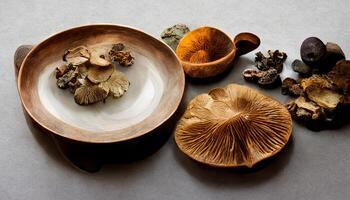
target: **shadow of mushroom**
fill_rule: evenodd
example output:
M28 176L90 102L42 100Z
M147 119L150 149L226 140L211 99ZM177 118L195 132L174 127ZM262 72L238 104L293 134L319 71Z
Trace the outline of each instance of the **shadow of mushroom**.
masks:
M200 163L190 159L177 148L175 143L173 140L173 150L174 156L179 165L183 166L189 175L195 178L200 180L204 184L210 186L217 186L218 184L224 187L237 187L239 188L248 187L266 182L267 181L275 176L283 170L283 169L288 163L293 153L294 145L293 137L292 136L287 144L279 153L272 157L258 163L252 168L214 168Z

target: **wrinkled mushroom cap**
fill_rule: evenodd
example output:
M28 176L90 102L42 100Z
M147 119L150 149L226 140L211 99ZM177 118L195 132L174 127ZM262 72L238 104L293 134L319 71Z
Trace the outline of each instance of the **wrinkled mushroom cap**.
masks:
M91 47L90 50L90 55L91 53L90 59L90 63L97 66L106 67L112 64L109 59L108 51L112 48L109 44L109 46L105 45L100 45L102 46Z
M87 105L95 103L101 101L107 97L108 96L108 92L101 88L97 85L92 84L87 81L85 81L80 87L75 90L74 97L75 102L80 105Z
M225 167L233 167L244 166L251 167L258 162L275 154L281 150L286 144L291 136L292 126L291 116L285 107L275 100L262 94L257 91L247 87L234 84L230 84L225 87L212 90L207 94L203 94L196 97L190 102L185 113L182 117L177 126L175 136L176 143L181 150L190 157L198 161L212 166Z
M106 81L110 78L112 74L115 70L114 66L110 65L106 67L101 67L94 65L89 65L87 73L87 77L90 81L94 83L98 83Z
M90 54L87 47L85 46L79 46L71 49L69 49L64 53L63 60L74 65L79 65L84 63L88 61L90 57Z
M109 94L115 98L118 98L124 95L124 93L128 90L129 86L129 82L127 78L123 73L118 71L114 71L110 78L106 81L99 84L100 87L109 92Z
M313 101L318 105L326 109L330 110L335 109L340 102L342 96L335 91L334 89L333 82L326 76L314 75L306 79L302 79L300 83L308 98Z

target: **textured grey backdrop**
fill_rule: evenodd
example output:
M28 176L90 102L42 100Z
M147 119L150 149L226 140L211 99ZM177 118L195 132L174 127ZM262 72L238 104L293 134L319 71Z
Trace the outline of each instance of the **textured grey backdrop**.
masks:
M294 128L293 139L286 150L262 169L249 173L240 173L227 170L217 170L201 166L185 157L176 147L172 136L159 151L143 160L127 164L107 165L97 174L90 174L77 170L64 160L46 135L30 129L24 118L17 93L12 65L13 54L17 46L24 44L36 44L53 33L72 27L92 23L113 23L124 24L141 29L158 38L162 29L170 25L181 22L193 28L203 25L211 25L222 29L233 35L242 31L250 31L258 34L263 41L258 50L279 49L288 52L287 66L297 57L302 40L314 34L325 41L333 41L339 43L350 57L350 11L350 1L338 0L326 1L262 1L258 0L240 1L191 1L187 0L139 1L65 1L59 0L18 1L0 0L0 93L1 97L0 116L0 199L72 199L76 200L103 199L198 199L202 200L209 199L318 199L350 199L350 125L335 131L312 132L296 124ZM236 61L233 70L225 77L207 85L187 82L186 97L183 102L182 107L194 96L211 88L233 82L244 83L240 75L241 70L250 65L254 55L250 53ZM274 96L284 103L288 97L281 96L279 89L262 91ZM292 74L291 69L285 68L283 75Z

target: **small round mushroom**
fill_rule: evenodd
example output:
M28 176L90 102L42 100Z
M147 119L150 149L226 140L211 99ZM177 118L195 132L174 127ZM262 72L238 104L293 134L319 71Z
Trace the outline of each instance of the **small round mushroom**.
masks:
M293 70L301 75L306 76L311 75L312 71L312 68L309 66L305 64L305 63L298 59L295 59L292 63L292 68Z
M322 61L325 58L327 51L325 44L318 38L316 37L310 37L306 39L305 39L302 44L300 50L300 54L302 59L304 63L315 68L319 68Z
M90 54L86 46L80 46L73 48L66 51L63 56L63 60L74 65L79 65L84 63L88 61L90 57Z
M114 71L110 78L106 81L99 84L100 87L109 92L109 94L115 98L118 98L124 95L124 94L128 89L130 84L127 78L123 73L118 71Z
M82 85L78 88L75 90L74 97L75 102L80 105L87 105L95 103L103 100L108 96L108 92L96 85L89 83L86 80L86 83Z
M326 45L327 53L324 64L326 66L326 70L333 68L338 61L343 60L345 59L345 55L340 46L335 43L329 42L327 42Z
M114 66L110 65L106 67L100 67L96 65L89 65L87 74L87 78L92 82L97 84L101 82L107 81L111 76L115 70Z

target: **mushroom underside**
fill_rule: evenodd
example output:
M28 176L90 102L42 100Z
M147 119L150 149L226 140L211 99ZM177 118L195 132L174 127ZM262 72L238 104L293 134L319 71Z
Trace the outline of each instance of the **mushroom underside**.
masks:
M207 94L200 95L191 101L184 115L179 122L176 131L175 139L177 144L182 151L192 158L200 162L215 166L226 167L231 167L244 166L251 167L258 162L275 154L281 150L288 141L291 134L292 121L289 113L279 102L256 91L247 87L231 84L223 88L214 89Z

